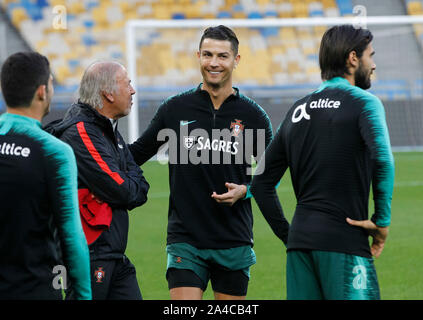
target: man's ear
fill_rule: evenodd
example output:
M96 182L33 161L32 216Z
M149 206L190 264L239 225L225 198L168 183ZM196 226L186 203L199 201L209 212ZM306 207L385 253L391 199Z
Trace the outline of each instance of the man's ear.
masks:
M237 56L235 58L234 68L236 68L239 63L239 62L241 58L240 54L237 54Z
M103 90L102 94L105 99L111 103L113 103L114 102L114 98L112 94L107 92L104 92Z
M347 59L346 64L347 68L351 68L355 69L358 68L359 64L359 59L355 51L351 51L348 56Z
M40 85L37 89L35 94L37 98L38 99L43 101L47 99L47 89L46 85Z

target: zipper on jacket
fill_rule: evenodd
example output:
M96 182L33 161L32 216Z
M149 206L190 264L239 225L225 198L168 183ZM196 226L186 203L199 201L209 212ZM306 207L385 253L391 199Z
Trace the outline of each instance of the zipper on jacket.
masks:
M232 98L232 94L225 99L220 106L219 109L215 109L215 108L213 104L212 100L208 92L206 91L204 92L208 95L207 96L211 110L212 110L213 118L213 128L217 127L216 126L216 115L218 111L222 108L224 104L228 102Z
M213 103L209 94L205 90L205 94L207 94L207 97L211 112L212 112L213 118L213 123L212 128L215 128L216 124L216 114L218 110L215 109Z

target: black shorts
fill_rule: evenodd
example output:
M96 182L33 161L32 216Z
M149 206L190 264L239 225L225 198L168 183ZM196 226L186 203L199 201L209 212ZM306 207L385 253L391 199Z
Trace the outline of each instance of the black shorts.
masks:
M217 267L210 270L210 279L213 291L234 296L245 296L247 293L249 279L242 270L227 270ZM168 268L166 275L169 289L180 287L197 287L204 291L206 290L208 283L198 277L196 273L188 269L184 269Z
M93 300L141 300L142 297L136 276L136 271L134 266L125 255L122 259L102 260L97 260L91 261L91 283Z
M197 287L205 291L210 280L214 291L225 294L237 296L245 296L247 292L250 272L250 266L256 262L255 252L250 245L225 249L199 249L187 243L173 243L167 245L168 260L167 267L168 270L167 275L169 289L180 287Z

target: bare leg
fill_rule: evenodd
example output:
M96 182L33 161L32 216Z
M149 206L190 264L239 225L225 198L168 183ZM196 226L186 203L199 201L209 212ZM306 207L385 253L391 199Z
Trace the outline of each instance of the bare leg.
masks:
M215 300L245 300L246 296L235 296L221 293L214 291Z
M170 289L170 296L171 300L201 300L203 296L203 292L200 288L194 287L178 287Z

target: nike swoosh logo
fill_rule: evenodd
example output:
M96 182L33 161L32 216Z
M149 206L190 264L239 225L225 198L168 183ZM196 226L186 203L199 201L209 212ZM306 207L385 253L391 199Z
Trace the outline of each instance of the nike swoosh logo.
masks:
M195 122L198 120L188 121L182 121L181 119L180 124L180 126L184 126Z

